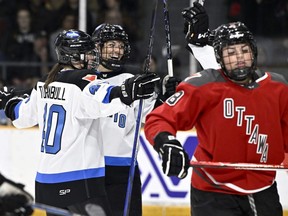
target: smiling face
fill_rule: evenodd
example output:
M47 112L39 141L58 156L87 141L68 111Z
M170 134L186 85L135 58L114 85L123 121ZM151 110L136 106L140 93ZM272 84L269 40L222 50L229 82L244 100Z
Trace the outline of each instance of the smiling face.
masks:
M102 48L102 59L107 60L111 59L112 60L121 60L124 54L124 47L125 47L123 42L118 40L112 40L105 42L103 47Z
M253 59L253 55L252 51L250 47L247 43L242 43L240 44L230 45L226 47L223 48L222 53L223 60L225 67L228 72L233 70L238 69L248 68L252 66Z

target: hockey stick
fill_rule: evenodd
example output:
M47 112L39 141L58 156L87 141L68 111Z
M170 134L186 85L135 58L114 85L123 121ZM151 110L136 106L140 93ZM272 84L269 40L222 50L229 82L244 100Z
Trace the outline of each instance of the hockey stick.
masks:
M172 54L171 41L170 24L169 13L168 9L168 5L167 0L163 0L163 4L164 20L165 33L166 39L167 52L167 56L168 74L169 76L173 76L173 69Z
M31 203L31 207L35 210L36 209L38 209L46 211L46 213L53 214L61 216L79 216L81 215L72 213L67 210L59 208L52 206L47 205L39 203L33 203L32 205Z
M136 122L134 139L132 153L131 163L129 172L129 176L126 195L124 209L124 216L128 216L129 214L131 202L131 197L132 191L135 172L135 167L137 163L137 157L139 146L139 136L141 127L142 117L143 103L143 99L140 99L139 104L137 117ZM157 10L158 0L154 0L155 4L152 12L152 16L150 30L149 41L146 59L145 60L144 69L144 73L148 73L150 70L150 65L152 53L154 37L155 27L156 18Z
M268 171L287 170L288 170L288 165L276 165L266 164L246 163L234 163L222 162L218 162L198 161L190 161L190 166L194 168L209 168L228 169L247 170L253 170Z

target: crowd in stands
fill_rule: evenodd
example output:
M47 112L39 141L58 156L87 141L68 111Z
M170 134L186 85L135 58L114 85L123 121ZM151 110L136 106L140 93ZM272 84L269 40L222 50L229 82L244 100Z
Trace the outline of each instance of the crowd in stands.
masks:
M238 21L244 22L251 31L257 36L265 36L270 37L287 36L288 32L288 1L286 0L233 0L227 0L228 12L227 14L229 22Z
M78 28L79 0L0 0L0 85L17 86L21 85L24 86L32 87L37 80L48 72L51 67L55 62L56 56L53 46L55 37L61 30L65 29ZM140 16L137 10L139 1L129 0L87 0L87 33L91 34L97 25L106 22L116 24L120 24L126 29L129 34L131 43L135 42L139 39L137 33L137 22L136 16ZM1 62L6 63L5 68Z

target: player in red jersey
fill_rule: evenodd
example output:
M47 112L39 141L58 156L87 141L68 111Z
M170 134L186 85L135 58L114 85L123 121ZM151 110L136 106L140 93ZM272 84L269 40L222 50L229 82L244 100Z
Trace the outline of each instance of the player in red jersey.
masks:
M283 76L278 74L260 71L256 66L257 54L257 47L252 34L242 22L236 22L219 26L214 32L214 38L212 42L217 61L221 65L220 69L206 69L187 78L179 84L175 94L168 99L165 103L148 114L144 128L146 137L162 158L162 166L165 174L182 178L186 177L189 164L189 159L187 154L176 137L177 131L196 128L199 142L194 154L194 160L199 161L226 162L241 162L265 164L281 164L288 149L288 88L287 83ZM192 172L191 187L191 215L196 216L205 216L209 215L218 216L282 216L283 212L279 199L275 179L276 171L235 170L231 169L194 168Z

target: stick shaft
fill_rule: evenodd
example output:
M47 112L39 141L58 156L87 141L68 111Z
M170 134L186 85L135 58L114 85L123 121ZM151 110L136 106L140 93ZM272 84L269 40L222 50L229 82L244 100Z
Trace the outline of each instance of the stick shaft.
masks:
M171 39L170 24L169 13L167 0L163 0L163 4L164 20L165 34L166 38L167 54L168 73L169 76L173 76L173 67L172 56Z
M135 173L135 167L137 163L137 157L139 146L139 136L141 127L142 117L143 103L144 103L143 99L140 99L139 102L138 112L136 122L134 138L132 153L131 163L130 167L129 174L127 189L124 207L124 216L129 216L130 207L131 203L131 199L133 184ZM154 36L156 19L158 0L155 0L155 5L152 12L152 16L150 30L148 49L144 67L144 73L148 73L150 70L150 65L153 47Z
M190 164L191 167L198 168L209 168L228 169L248 170L272 171L283 170L288 170L288 165L274 165L266 164L246 163L238 163L218 162L211 162L201 161L197 162L195 161L191 161Z
M150 28L149 40L147 54L145 61L144 68L144 73L148 73L150 70L150 66L152 53L154 40L155 25L156 21L157 8L158 4L158 0L153 0L155 1L155 5L152 12L152 16Z

